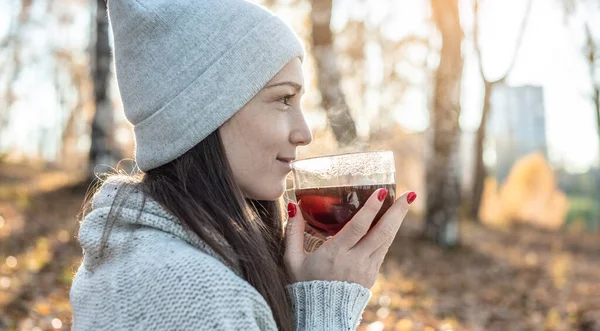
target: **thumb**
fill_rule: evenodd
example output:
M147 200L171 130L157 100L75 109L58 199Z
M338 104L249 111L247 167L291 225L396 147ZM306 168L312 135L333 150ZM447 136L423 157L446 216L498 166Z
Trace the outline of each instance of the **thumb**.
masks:
M298 210L298 206L292 202L288 202L288 219L285 232L286 241L285 250L285 256L289 263L296 265L296 263L301 262L305 258L304 241L305 222L303 218L302 213Z

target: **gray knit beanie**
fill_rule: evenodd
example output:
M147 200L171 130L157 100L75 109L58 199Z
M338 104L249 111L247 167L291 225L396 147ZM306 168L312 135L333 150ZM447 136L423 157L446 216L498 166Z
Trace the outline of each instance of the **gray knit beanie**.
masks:
M304 51L302 44L289 26L264 8L243 0L108 0L109 18L114 38L114 56L117 81L127 119L133 124L136 142L135 156L139 169L146 171L168 163L185 153L228 120L262 89L286 64L296 57L303 59Z

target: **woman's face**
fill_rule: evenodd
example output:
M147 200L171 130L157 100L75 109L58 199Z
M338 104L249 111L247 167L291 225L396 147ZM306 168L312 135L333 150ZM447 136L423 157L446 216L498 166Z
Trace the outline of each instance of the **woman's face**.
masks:
M246 198L261 200L276 200L284 193L286 182L286 177L291 170L290 162L296 158L296 147L309 144L312 139L312 134L304 118L300 105L300 100L303 93L303 74L300 60L296 58L290 62L256 95L236 114L220 127L220 133L228 161L232 169L235 181L240 187Z

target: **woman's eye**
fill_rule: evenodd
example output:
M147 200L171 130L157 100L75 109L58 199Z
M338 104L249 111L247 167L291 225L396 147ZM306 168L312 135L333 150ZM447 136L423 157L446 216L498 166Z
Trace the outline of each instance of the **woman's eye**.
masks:
M290 99L294 97L294 95L288 95L283 97L282 97L277 101L279 101L288 106L291 106L290 102L289 104Z

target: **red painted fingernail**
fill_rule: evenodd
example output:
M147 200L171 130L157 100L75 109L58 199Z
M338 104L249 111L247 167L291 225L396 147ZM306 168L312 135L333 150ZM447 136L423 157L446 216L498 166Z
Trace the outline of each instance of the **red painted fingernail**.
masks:
M417 196L415 192L410 192L407 196L407 200L408 204L410 204L415 200Z
M388 194L388 190L384 188L385 189L381 189L378 194L378 199L379 201L383 201L387 195Z
M296 215L296 206L293 202L289 202L288 205L288 215L291 219L292 218Z

